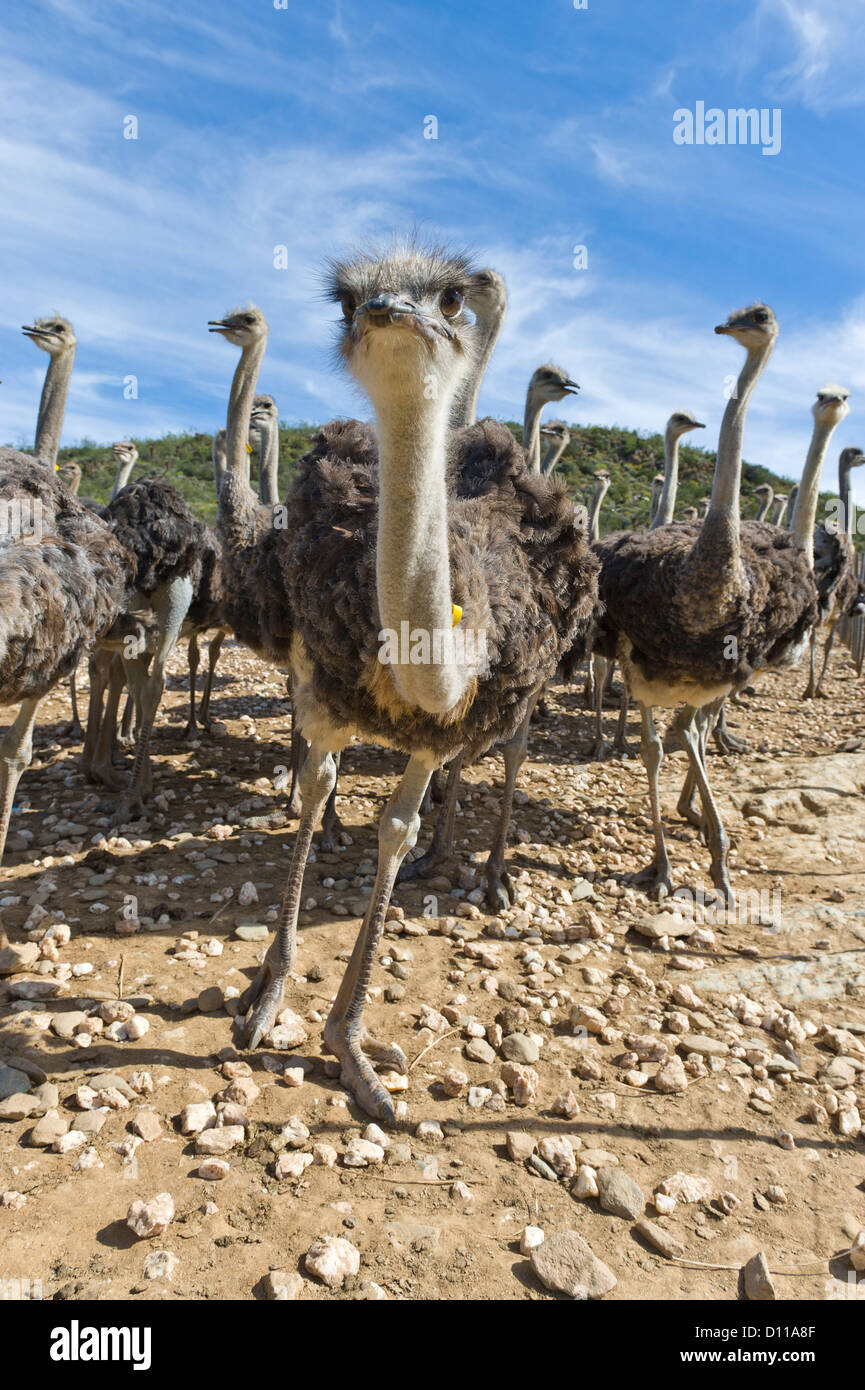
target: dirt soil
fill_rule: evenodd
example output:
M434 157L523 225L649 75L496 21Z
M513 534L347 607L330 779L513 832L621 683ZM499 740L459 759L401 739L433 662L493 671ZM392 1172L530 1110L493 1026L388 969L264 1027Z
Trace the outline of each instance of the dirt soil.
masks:
M43 1298L262 1299L268 1270L298 1271L315 1236L344 1236L361 1252L360 1273L335 1290L305 1278L302 1298L371 1297L453 1299L551 1299L518 1246L523 1226L580 1233L619 1281L608 1299L735 1299L742 1296L741 1265L765 1250L779 1297L805 1300L865 1296L865 1272L848 1280L850 1240L865 1223L865 1130L844 1136L837 1115L807 1119L809 1104L865 1115L865 719L862 690L843 651L834 655L826 700L800 703L805 671L773 677L729 713L730 730L751 740L751 754L709 757L709 771L732 838L732 878L740 894L763 894L751 921L699 925L690 936L656 942L635 928L659 910L626 880L650 856L646 781L640 760L588 763L592 727L576 688L551 691L547 716L535 720L513 819L508 859L519 902L496 918L473 899L495 821L503 760L494 752L466 771L454 860L431 883L398 886L366 1013L372 1034L399 1042L412 1061L403 1120L382 1166L344 1167L342 1153L369 1123L325 1065L320 1030L358 928L376 857L376 820L403 760L374 746L354 745L344 755L338 803L346 841L308 865L296 976L284 1003L301 1017L309 1038L287 1052L239 1050L261 1092L247 1107L245 1135L222 1182L202 1180L193 1138L179 1133L180 1110L221 1094L238 1036L221 994L198 998L206 988L242 991L266 942L237 938L237 926L273 925L295 829L282 813L290 720L283 676L226 643L214 693L218 730L193 748L184 742L186 654L177 653L153 745L155 793L148 817L114 835L110 796L79 772L80 747L61 732L70 712L65 688L45 702L32 766L21 782L3 880L2 917L15 947L60 921L71 926L71 941L0 982L0 1066L30 1065L30 1084L56 1083L61 1119L75 1129L77 1088L98 1073L150 1073L155 1090L108 1110L93 1143L99 1165L75 1169L83 1150L61 1153L28 1144L35 1117L0 1121L0 1192L22 1193L0 1209L0 1279L39 1281ZM551 1182L508 1154L506 1134L516 1129L534 1138L569 1135L578 1151L602 1150L643 1189L647 1215L680 1243L694 1268L662 1258L625 1218L572 1195L570 1177ZM662 764L663 807L676 884L709 890L708 851L675 811L686 759L676 752ZM119 987L150 1029L133 1041L58 1037L63 1015L118 998ZM507 1034L521 1005L519 1032L541 1039L535 1098L520 1107L500 1083L504 1059L494 1022L504 1009ZM292 1181L274 1176L282 1129L293 1115L341 1155L333 1168L314 1163ZM629 1034L659 1040L689 1063L686 1090L663 1094L654 1083L658 1059L627 1057ZM131 1202L170 1192L177 1212L164 1235L140 1241L124 1223ZM651 1200L658 1183L680 1171L706 1180L705 1196L659 1216ZM479 1109L444 1093L440 1078L453 1067L490 1093ZM159 1112L163 1132L125 1155L112 1147L129 1139L139 1110ZM492 1063L466 1059L466 1018L482 1023L497 1053ZM144 1261L155 1248L178 1256L172 1278L145 1278ZM602 1033L574 1025L574 1005L600 1010ZM553 1101L572 1090L580 1108L574 1117L553 1113ZM704 1063L681 1040L681 1029L709 1040ZM37 1001L15 996L28 978L55 993ZM299 1089L281 1076L300 1057L308 1071ZM177 950L183 932L223 947ZM418 1026L423 1008L450 1013L429 1029ZM421 1120L439 1121L443 1134L415 1135ZM240 906L241 886L253 883L259 900Z

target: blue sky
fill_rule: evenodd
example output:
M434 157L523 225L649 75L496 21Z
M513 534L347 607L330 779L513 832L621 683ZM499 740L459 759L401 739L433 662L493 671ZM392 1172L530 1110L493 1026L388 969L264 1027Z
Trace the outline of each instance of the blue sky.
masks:
M737 348L711 330L732 308L761 297L775 308L782 333L749 415L745 456L789 475L802 469L815 390L831 379L851 389L851 415L838 432L825 478L831 483L841 445L865 442L865 192L861 178L865 96L865 6L861 0L682 0L658 5L639 0L536 0L532 3L442 0L434 4L274 1L31 0L0 18L5 80L0 95L0 253L5 272L0 334L0 440L31 443L44 359L20 334L19 325L54 310L71 318L80 341L63 442L214 428L221 424L236 352L206 333L206 321L243 302L258 302L271 320L270 345L261 381L290 422L369 410L331 363L333 309L319 298L317 275L325 255L414 226L469 247L508 278L511 311L480 400L483 412L518 419L532 368L550 358L564 365L584 389L559 412L571 421L659 429L672 409L689 408L708 423L707 443L714 444L723 408L725 377L741 365ZM701 101L708 107L781 108L782 150L766 157L757 146L674 145L673 112ZM123 378L139 378L138 400L123 399ZM288 246L288 270L273 268L276 245ZM127 115L138 117L139 139L122 138ZM572 267L576 245L588 247L587 269ZM438 140L424 140L424 117L438 120Z

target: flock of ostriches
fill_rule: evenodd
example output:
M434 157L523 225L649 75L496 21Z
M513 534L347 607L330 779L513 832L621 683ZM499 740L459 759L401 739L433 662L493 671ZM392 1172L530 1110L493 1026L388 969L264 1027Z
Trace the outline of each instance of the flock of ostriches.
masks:
M603 737L604 693L616 662L625 684L617 740L621 741L629 698L640 711L654 838L652 861L639 877L657 897L673 891L658 799L662 745L652 711L668 707L689 763L678 809L705 830L716 892L732 905L725 829L707 777L706 744L712 733L729 749L722 705L762 673L799 663L810 645L813 696L815 636L861 602L846 529L815 524L821 469L832 432L848 412L847 391L828 385L816 394L812 437L788 526L776 519L740 519L743 430L751 396L775 346L778 328L772 309L756 302L714 329L744 348L745 361L722 418L712 490L700 514L674 521L679 437L702 425L685 410L670 415L665 463L650 527L598 537L598 515L608 477L600 471L588 517L553 470L569 438L561 423L540 429L543 406L578 390L563 370L545 365L530 380L522 447L503 424L475 417L479 389L504 318L507 297L501 277L440 250L403 245L382 255L360 255L330 268L331 296L341 309L339 354L372 403L374 424L339 419L325 426L300 462L285 501L277 498L278 416L272 397L255 395L269 330L260 309L242 308L209 326L241 351L230 389L226 429L213 444L219 513L214 531L195 518L175 489L160 477L126 481L137 458L134 445L117 445L118 479L106 507L76 497L79 476L55 464L76 341L69 322L54 316L23 330L50 356L33 455L0 449L0 702L21 707L0 744L0 856L5 842L17 784L31 757L33 729L41 699L89 655L91 688L83 758L90 775L121 791L116 823L131 819L150 795L149 738L164 686L166 661L178 638L190 638L190 732L195 733L196 636L211 632L210 673L200 715L206 725L214 660L226 633L290 675L299 821L276 937L242 1002L246 1040L254 1048L273 1025L294 959L303 878L314 828L332 812L340 752L355 737L405 752L408 764L380 819L377 871L368 909L324 1031L325 1046L340 1060L343 1081L368 1113L393 1120L393 1109L372 1062L405 1071L402 1051L369 1036L362 1014L396 875L422 875L451 851L460 767L496 744L504 747L505 779L499 823L486 869L486 896L494 909L514 898L503 856L516 778L525 755L528 725L546 682L571 679L584 661L597 722L597 757L610 750ZM128 783L120 784L115 759L119 705L125 686L136 718L134 765ZM438 821L429 853L409 863L430 782L447 765ZM849 517L849 470L865 461L860 449L844 449L839 470L844 517ZM251 488L250 443L258 434L259 495ZM382 633L411 636L382 658ZM551 439L542 461L541 433Z

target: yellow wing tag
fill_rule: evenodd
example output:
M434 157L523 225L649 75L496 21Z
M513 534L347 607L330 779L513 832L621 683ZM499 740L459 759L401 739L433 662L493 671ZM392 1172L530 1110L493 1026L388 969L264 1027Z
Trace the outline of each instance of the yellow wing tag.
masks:
M452 627L456 627L459 623L463 615L463 610L461 606L452 603Z
M246 450L249 455L253 454L254 450L247 440L246 445Z

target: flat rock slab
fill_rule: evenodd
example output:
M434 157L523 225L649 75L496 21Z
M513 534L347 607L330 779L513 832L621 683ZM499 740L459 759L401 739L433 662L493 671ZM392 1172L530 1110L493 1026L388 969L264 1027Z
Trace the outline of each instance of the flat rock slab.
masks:
M703 1034L689 1034L680 1036L677 1045L684 1053L697 1053L703 1056L714 1056L718 1057L725 1056L729 1053L729 1045L723 1041Z
M28 1092L31 1088L31 1079L29 1075L17 1068L4 1065L0 1067L0 1100L19 1094Z
M848 986L865 987L865 970L861 951L840 951L814 960L786 962L780 965L761 963L734 969L706 970L700 974L699 982L701 993L721 992L725 994L740 991L752 997L769 991L772 995L793 1005L807 1001L844 997Z
M645 1196L638 1184L618 1167L604 1166L597 1171L597 1181L601 1208L625 1219L635 1220L641 1216L645 1208Z
M575 1299L599 1299L616 1287L617 1281L609 1267L598 1258L584 1239L577 1232L569 1231L548 1236L541 1245L532 1251L531 1262L533 1270L542 1283L552 1291L564 1293Z

